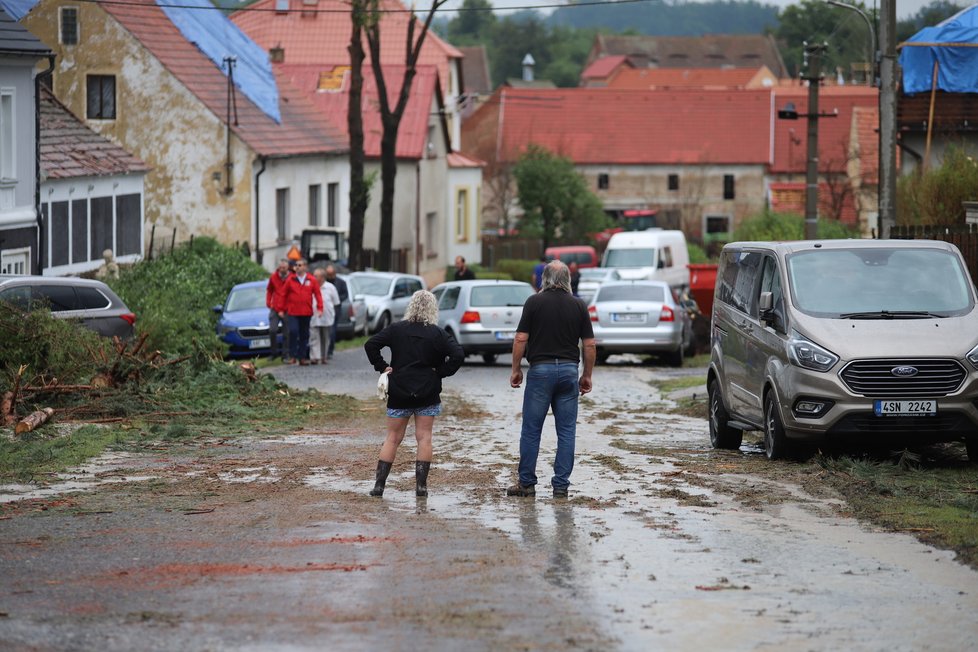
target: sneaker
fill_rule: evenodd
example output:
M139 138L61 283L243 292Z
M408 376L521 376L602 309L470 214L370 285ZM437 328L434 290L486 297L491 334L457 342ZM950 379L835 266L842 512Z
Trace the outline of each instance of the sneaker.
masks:
M531 497L535 497L535 485L526 486L519 483L507 488L507 496Z
M553 498L568 498L568 486L562 487L553 487Z

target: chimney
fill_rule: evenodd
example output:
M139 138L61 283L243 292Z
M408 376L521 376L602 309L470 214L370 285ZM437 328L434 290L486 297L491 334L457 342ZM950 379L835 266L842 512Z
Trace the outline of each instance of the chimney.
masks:
M531 54L527 53L522 61L523 71L522 79L526 82L530 82L534 81L534 72L533 70L535 62Z
M275 47L270 48L269 55L271 63L284 63L284 50L279 42Z

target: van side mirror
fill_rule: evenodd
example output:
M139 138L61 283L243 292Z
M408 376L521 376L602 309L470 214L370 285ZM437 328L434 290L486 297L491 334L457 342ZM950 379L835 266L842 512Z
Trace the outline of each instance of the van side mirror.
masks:
M782 331L783 327L781 323L781 318L777 311L773 309L773 293L768 291L760 293L758 304L758 314L760 321L770 325L777 331Z

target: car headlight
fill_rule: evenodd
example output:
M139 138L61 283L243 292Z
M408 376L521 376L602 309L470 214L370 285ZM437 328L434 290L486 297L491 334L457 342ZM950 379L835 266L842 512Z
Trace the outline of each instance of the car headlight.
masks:
M967 358L976 369L978 369L978 344L967 354Z
M235 327L220 323L217 326L217 332L219 336L223 336L229 333L233 332L237 330Z
M795 331L787 343L789 358L792 364L807 369L823 372L830 370L838 361L840 357L805 338Z

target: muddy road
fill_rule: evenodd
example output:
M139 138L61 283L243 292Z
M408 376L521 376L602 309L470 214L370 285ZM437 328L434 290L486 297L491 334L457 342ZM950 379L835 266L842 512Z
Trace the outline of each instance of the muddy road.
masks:
M666 412L672 400L655 389L656 381L701 370L669 370L616 358L595 372L595 391L581 402L577 458L568 500L553 500L546 486L555 448L551 418L547 421L538 470L542 484L536 499L507 498L504 489L515 477L522 391L508 388L508 365L484 366L474 358L446 383L445 415L436 421L434 459L426 501L413 495L413 442L410 428L382 500L367 497L383 432L382 404L374 399L344 424L320 424L270 437L226 437L205 432L191 443L161 444L150 453L113 453L47 487L0 487L0 649L7 650L638 650L978 650L978 573L906 535L880 532L840 515L837 496L734 471L742 459L762 453L748 445L736 453L710 451L705 420ZM291 386L370 399L377 380L360 351L340 352L327 367L280 367L271 372Z

